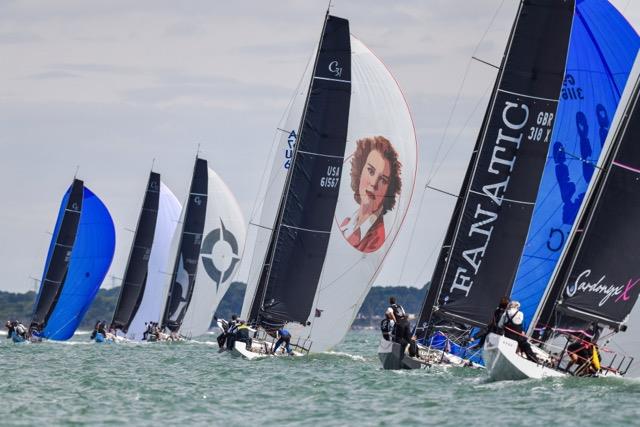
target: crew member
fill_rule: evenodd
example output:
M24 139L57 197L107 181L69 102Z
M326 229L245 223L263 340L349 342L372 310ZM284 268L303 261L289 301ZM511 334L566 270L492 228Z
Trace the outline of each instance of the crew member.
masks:
M275 345L273 352L275 354L280 346L284 343L284 347L287 353L292 355L292 351L290 347L291 334L286 329L282 328L276 332L276 336L278 339Z
M231 317L231 321L229 322L223 319L222 318L220 322L223 330L221 334L217 337L217 341L220 349L223 349L228 338L230 331L236 327L237 323L237 315L233 314Z
M539 362L528 341L523 332L523 328L524 314L519 309L521 304L517 301L508 302L507 308L498 323L498 328L503 330L506 337L515 340L518 344L520 351L524 352L528 359L538 364Z
M581 366L575 370L574 374L581 375L595 374L600 368L598 351L596 345L600 331L598 327L597 322L593 322L589 331L579 331L574 338L574 342L567 347L567 351L570 357L570 361L565 369L567 373L574 364Z
M488 326L488 332L492 333L502 334L501 328L498 326L503 314L506 310L509 303L509 297L503 296L500 301L499 305L495 310L491 321Z
M395 322L394 322L392 313L386 312L385 314L385 318L381 321L380 328L384 339L388 341L392 341L394 334Z
M395 324L395 330L394 341L400 344L401 348L401 357L404 356L405 349L408 344L412 344L410 351L412 355L416 352L415 345L414 343L416 338L411 336L411 327L406 313L403 307L399 304L397 304L395 297L390 297L389 302L390 304L385 313L389 315Z
M13 337L12 336L14 332L14 327L11 321L7 320L6 324L5 322L5 327L7 330L7 334L6 338L8 339Z

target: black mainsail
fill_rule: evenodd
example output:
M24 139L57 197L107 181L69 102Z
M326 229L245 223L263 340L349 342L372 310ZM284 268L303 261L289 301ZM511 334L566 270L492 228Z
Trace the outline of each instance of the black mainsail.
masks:
M208 169L207 160L196 158L188 201L185 207L179 245L175 261L173 267L170 285L163 316L162 326L174 332L178 331L182 323L193 293L199 258L206 215L208 191Z
M111 324L113 328L121 330L126 333L130 324L134 317L142 300L144 294L147 278L149 260L153 243L158 213L160 197L160 174L151 171L149 178L133 241L128 260L119 297Z
M76 237L81 214L84 190L83 180L74 179L67 198L66 202L60 212L49 251L48 258L45 268L44 278L34 308L30 326L30 330L39 331L43 330L56 304L62 290L67 273L73 247Z
M348 20L327 14L321 36L307 98L298 133L298 137L275 224L250 312L252 321L270 325L293 321L304 324L309 316L325 259L338 198L340 177L344 160L351 92L351 52Z
M574 324L573 320L603 324L615 330L620 328L636 303L640 290L640 275L638 271L637 252L640 240L640 228L635 223L640 217L640 146L637 142L640 137L640 77L638 73L638 59L629 80L630 96L624 110L618 113L618 125L610 136L606 153L583 204L566 249L561 258L551 282L538 319L538 326L568 325ZM555 314L564 315L565 319L559 323Z
M432 288L428 294L420 318L420 326L431 318L432 302L439 317L468 325L486 326L501 296L509 294L527 234L539 183L545 163L563 78L575 4L573 0L523 0L520 5L502 62L494 90L465 179L460 198L456 206L431 283Z

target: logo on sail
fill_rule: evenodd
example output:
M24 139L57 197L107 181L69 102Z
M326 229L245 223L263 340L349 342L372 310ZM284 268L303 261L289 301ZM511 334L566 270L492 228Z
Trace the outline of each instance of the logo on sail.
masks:
M208 275L216 284L216 290L218 290L220 284L225 282L231 278L240 259L237 240L233 234L225 226L221 218L220 220L221 227L213 230L207 234L203 242L201 250L201 255L204 268Z
M341 77L343 68L341 67L340 66L338 61L333 61L328 65L328 70L336 77Z

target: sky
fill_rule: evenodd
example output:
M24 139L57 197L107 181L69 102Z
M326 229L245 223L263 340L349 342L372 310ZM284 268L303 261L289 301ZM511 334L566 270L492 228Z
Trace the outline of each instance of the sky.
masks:
M32 290L42 271L61 198L76 173L106 203L114 219L117 238L116 253L104 287L118 285L125 266L151 164L181 201L186 197L197 148L234 192L247 219L251 212L276 128L319 37L327 1L293 1L177 2L168 0L107 2L59 0L55 2L3 0L0 4L0 188L3 198L0 214L0 267L3 274L0 289L18 292ZM453 198L423 187L427 184L457 194L497 71L470 58L474 56L498 65L519 3L515 0L333 0L331 13L349 19L351 31L382 59L401 85L414 119L418 143L418 172L413 200L403 228L375 284L421 286L428 281L454 202ZM640 0L612 0L636 28L640 28Z

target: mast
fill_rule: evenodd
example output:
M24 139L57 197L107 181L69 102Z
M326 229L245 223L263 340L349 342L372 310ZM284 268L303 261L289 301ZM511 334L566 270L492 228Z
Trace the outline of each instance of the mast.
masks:
M111 326L126 333L138 309L143 298L147 282L149 261L153 244L160 199L160 174L151 171L138 220L118 300L112 319Z
M438 283L433 283L440 294L434 300L438 305L438 315L467 325L486 326L491 313L501 296L508 294L524 243L548 147L563 77L574 7L574 1L533 0L521 2L502 62L484 125L480 132L478 152L472 159L472 171L466 190L461 196L463 200L451 242L451 248Z
M546 327L553 326L555 313L563 312L572 318L601 323L618 330L634 306L640 289L635 255L640 237L640 229L634 222L640 213L640 198L638 188L640 176L640 149L636 143L640 135L640 62L637 58L623 98L614 122L614 132L610 132L606 145L606 151L600 162L570 236L570 240L561 257L549 286L532 324Z
M206 215L208 196L208 170L207 161L196 157L190 189L189 198L185 206L183 222L180 234L180 240L172 272L169 290L162 319L162 327L168 327L173 333L179 330L192 297L200 254L203 233Z
M308 318L325 257L338 195L340 174L344 157L351 86L350 81L350 50L348 21L329 15L327 10L309 87L290 167L288 171L283 193L250 312L252 321L262 321L268 316L270 322L284 322L293 320L303 324ZM327 177L332 182L326 186Z
M82 210L84 186L83 181L74 178L73 183L64 197L50 246L44 271L39 293L35 303L30 326L31 330L42 331L55 307L64 286L79 225Z

